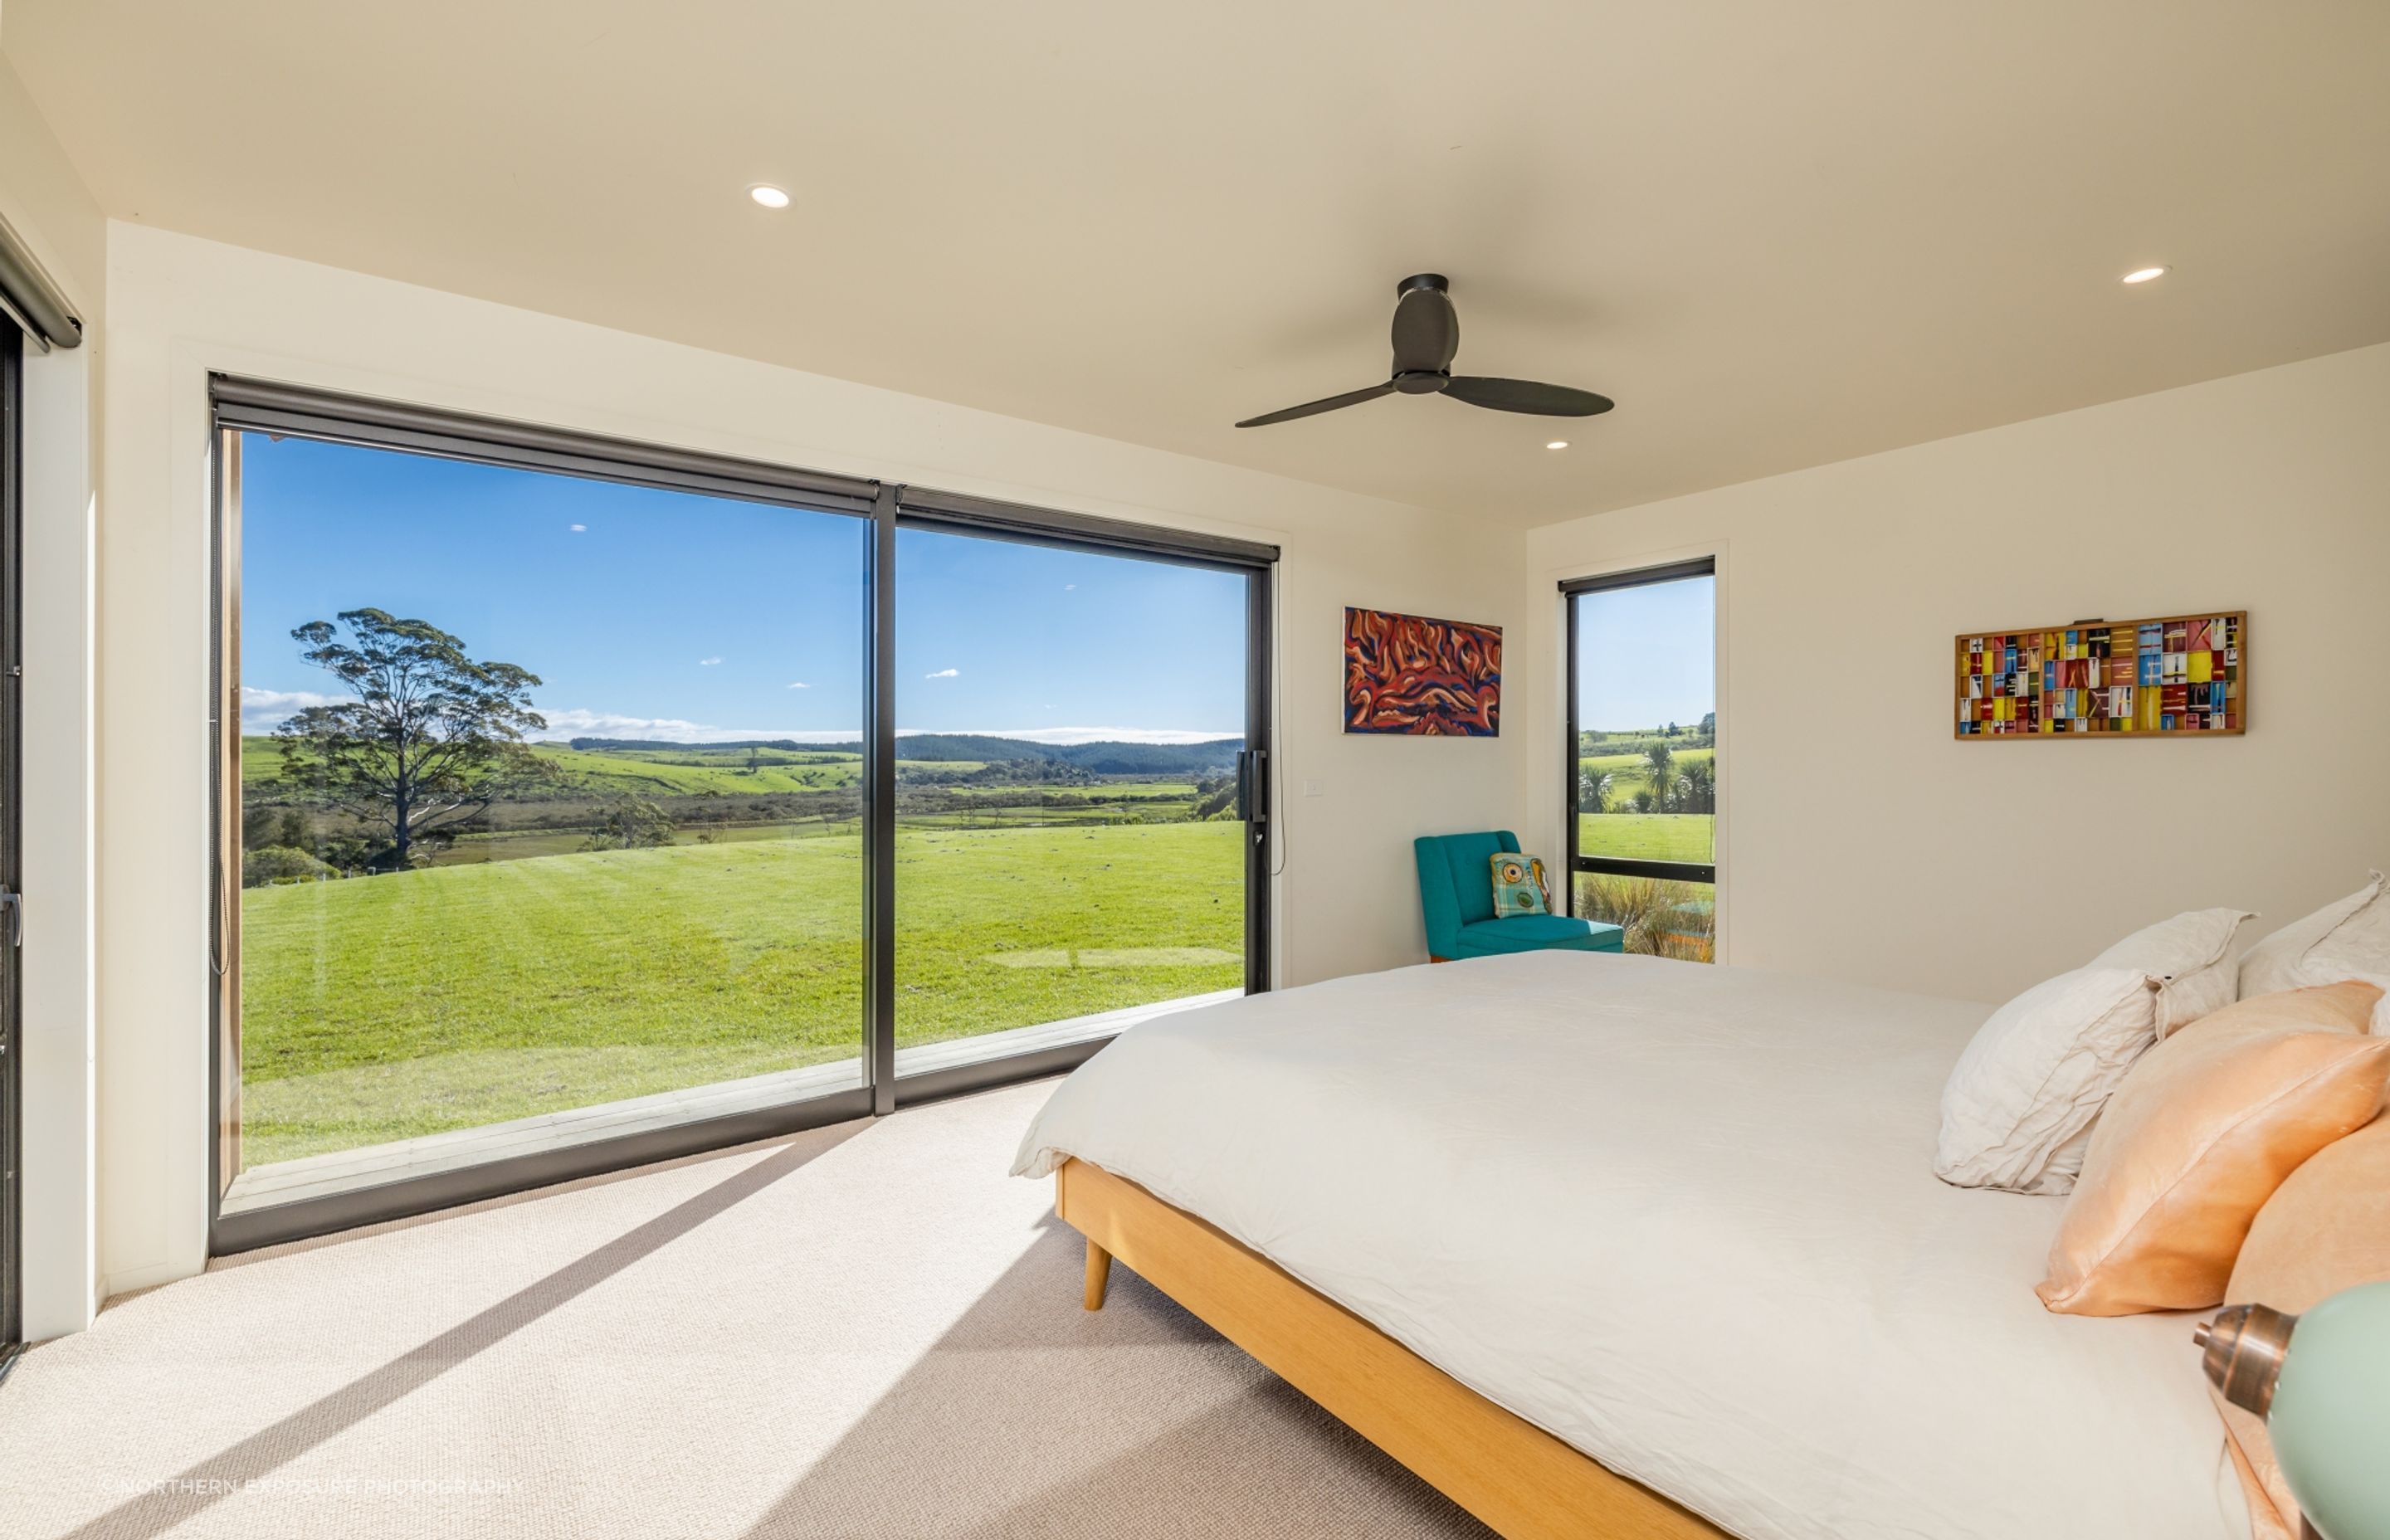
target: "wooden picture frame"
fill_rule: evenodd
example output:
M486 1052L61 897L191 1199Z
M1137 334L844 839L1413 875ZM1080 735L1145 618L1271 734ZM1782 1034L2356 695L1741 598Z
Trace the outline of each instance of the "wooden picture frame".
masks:
M2247 611L2214 611L2126 621L2087 620L2062 625L1958 635L1954 639L1956 719L1953 735L1960 741L2146 738L2198 738L2245 735L2249 711L2249 630Z

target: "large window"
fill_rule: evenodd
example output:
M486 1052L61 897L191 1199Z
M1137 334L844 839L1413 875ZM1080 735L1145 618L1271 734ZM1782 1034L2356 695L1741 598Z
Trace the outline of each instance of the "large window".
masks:
M1246 714L1248 582L1243 573L909 527L897 539L898 685L895 1020L899 1071L1114 1033L1122 1012L1174 1002L1201 1003L1246 986L1244 826L1237 794Z
M848 516L246 431L232 437L239 481L238 1159L225 1203L232 1211L480 1161L524 1144L582 1142L687 1118L691 1090L711 1086L709 1111L862 1085L861 719L867 521Z
M1704 561L1566 584L1570 712L1566 787L1574 913L1624 927L1628 951L1701 961L1714 960L1716 920L1715 824L1717 808L1715 566Z
M1176 550L1150 532L235 381L219 381L222 678L218 969L218 1250L235 1249L790 1128L1072 1063L1143 1015L1262 985L1259 765L1266 548Z

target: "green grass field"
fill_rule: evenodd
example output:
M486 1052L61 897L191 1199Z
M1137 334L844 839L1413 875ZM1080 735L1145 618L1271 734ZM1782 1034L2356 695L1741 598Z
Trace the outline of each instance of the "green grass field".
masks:
M1711 863L1714 850L1713 814L1641 814L1616 812L1605 815L1579 815L1579 853L1635 859ZM1580 756L1579 772L1608 776L1612 779L1610 806L1629 808L1636 793L1649 785L1646 762L1640 753L1621 753ZM1714 762L1714 749L1698 748L1676 751L1674 758L1677 764Z
M756 769L749 773L743 751L734 756L719 752L613 751L598 753L545 742L533 750L574 786L590 790L644 795L729 795L831 789L856 784L861 776L861 759L758 751Z
M1581 756L1578 762L1580 773L1608 774L1612 778L1613 804L1630 801L1636 790L1647 785L1646 762L1640 753L1621 753ZM1706 748L1676 751L1672 758L1678 764L1714 761L1715 750Z
M1191 815L1192 787L1153 783L1067 789L1068 800L1027 805L970 805L983 800L993 803L996 792L1022 793L1022 788L944 789L988 792L986 797L965 795L961 806L935 811L899 811L899 827L909 829L999 829L1016 827L1111 827L1185 820ZM467 833L426 857L432 866L453 866L583 853L589 838L585 829L566 828ZM671 843L682 846L854 835L857 826L853 818L792 822L681 824L672 833Z
M469 833L430 854L428 862L436 866L471 865L584 853L589 836L582 829ZM806 838L854 837L859 825L852 819L802 823L775 823L690 825L674 830L674 845L720 844Z
M463 864L379 877L246 889L242 894L243 1161L251 1165L848 1058L861 1046L860 837L841 833ZM898 1040L906 1046L1237 986L1242 982L1242 826L1220 823L948 830L908 827L898 834Z
M1191 799L1198 789L1192 782L1142 781L1106 781L1098 784L1026 787L1016 785L956 786L938 789L967 797L992 797L1037 789L1057 797L1078 797L1093 802L1113 802L1124 800Z
M1714 853L1714 815L1705 814L1661 815L1612 814L1579 815L1579 853L1633 859L1712 864Z
M857 756L758 750L756 768L748 770L746 751L709 750L700 745L684 750L587 751L555 743L534 744L533 753L555 769L566 789L608 795L672 796L715 795L735 796L836 789L859 783L863 764ZM246 736L242 738L241 775L245 788L263 789L281 780L282 764L277 740L270 737ZM900 766L964 775L983 767L972 762L900 762Z

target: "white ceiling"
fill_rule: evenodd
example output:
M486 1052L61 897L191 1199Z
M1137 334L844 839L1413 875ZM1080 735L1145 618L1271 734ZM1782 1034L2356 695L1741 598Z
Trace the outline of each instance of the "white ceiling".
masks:
M1518 524L1538 523L2390 339L2390 6L2378 0L2083 0L1468 4L1018 0L1018 4L634 0L7 0L2 45L111 215L1241 465ZM1381 379L1395 280L1420 269L1449 274L1464 332L1458 371L1541 378L1613 395L1616 413L1562 428L1574 448L1547 454L1548 422L1412 397L1241 433L1234 419ZM755 180L788 186L795 206L766 214L743 196ZM2117 276L2150 262L2176 271L2134 289Z

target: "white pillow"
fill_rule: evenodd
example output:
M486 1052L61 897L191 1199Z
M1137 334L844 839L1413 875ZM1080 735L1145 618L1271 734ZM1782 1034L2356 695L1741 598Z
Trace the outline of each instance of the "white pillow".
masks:
M2140 968L2093 967L2068 972L2035 986L2000 1007L1981 1027L1956 1065L1944 1092L1934 1173L1954 1185L2040 1193L2068 1192L2080 1167L2084 1136L2127 1069L2157 1038L2159 982Z
M2254 915L2226 907L2183 913L2133 933L2092 959L2088 968L2135 968L2160 982L2157 1036L2162 1039L2201 1017L2233 1003L2242 995L2232 945L2239 927Z
M2242 997L2356 979L2380 983L2390 982L2390 898L2384 897L2384 877L2375 870L2363 889L2274 932L2253 947L2240 966L2239 985ZM2377 1007L2375 1031L2382 1031L2382 1011Z
M2099 1118L2096 1114L2080 1131L2053 1152L2045 1165L2042 1174L2029 1190L2040 1194L2060 1194L2071 1192L2081 1174L2089 1144L2099 1126Z

